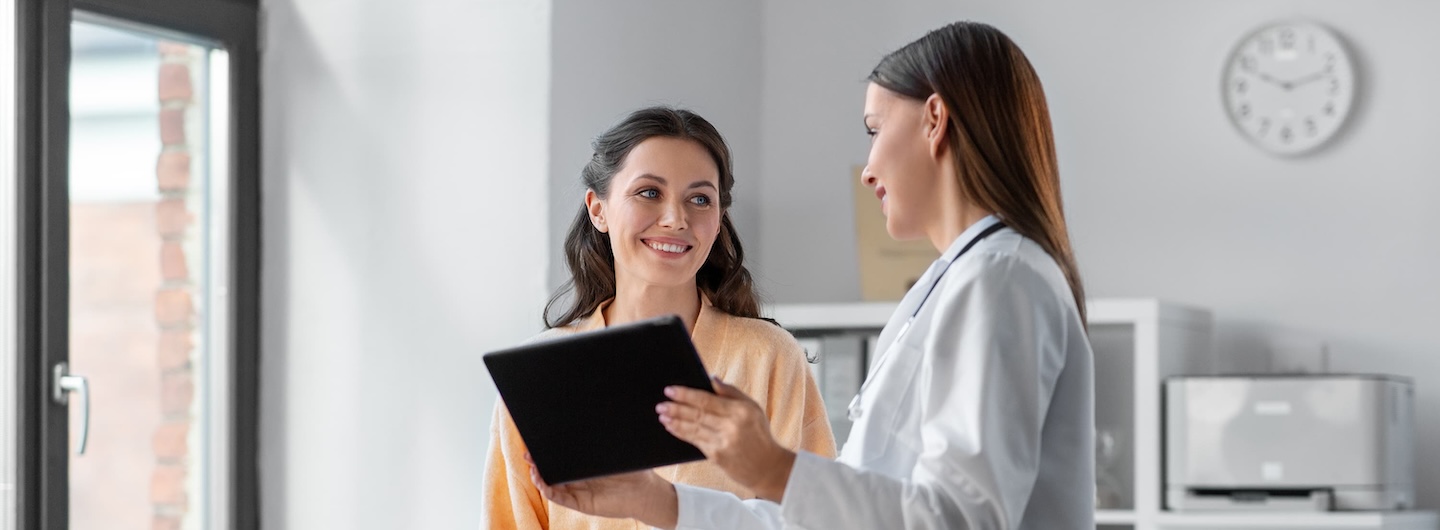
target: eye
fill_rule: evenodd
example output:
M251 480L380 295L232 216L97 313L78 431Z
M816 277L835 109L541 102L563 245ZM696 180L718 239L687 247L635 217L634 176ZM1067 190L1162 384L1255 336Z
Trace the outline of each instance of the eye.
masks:
M871 127L866 127L865 134L873 140L878 133L878 129Z
M659 191L653 188L649 188L641 190L636 195L646 198L653 199L659 197Z
M712 200L709 196L705 195L697 195L691 198L691 202L698 206L708 206L712 204Z

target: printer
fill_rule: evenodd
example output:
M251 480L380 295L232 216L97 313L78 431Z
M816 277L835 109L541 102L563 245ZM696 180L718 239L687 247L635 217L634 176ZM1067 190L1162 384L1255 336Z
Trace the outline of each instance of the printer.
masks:
M1167 378L1164 385L1165 508L1178 511L1278 511L1401 510L1414 507L1414 458L1413 387L1410 379L1396 376L1319 374L1305 375L1184 376Z

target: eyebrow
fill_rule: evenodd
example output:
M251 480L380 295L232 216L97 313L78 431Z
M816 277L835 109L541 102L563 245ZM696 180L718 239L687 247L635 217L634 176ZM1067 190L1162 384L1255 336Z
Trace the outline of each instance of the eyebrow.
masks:
M644 179L655 181L663 185L667 185L668 184L665 178L647 173L648 174L643 174L636 177L637 180ZM708 181L702 180L691 184L688 188L692 189L702 187L708 187L716 190L716 186L712 183Z

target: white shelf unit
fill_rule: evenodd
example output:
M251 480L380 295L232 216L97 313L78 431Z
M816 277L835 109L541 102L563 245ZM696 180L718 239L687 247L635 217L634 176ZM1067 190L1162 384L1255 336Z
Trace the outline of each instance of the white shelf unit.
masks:
M1105 529L1160 530L1232 529L1237 530L1298 530L1321 529L1346 530L1437 530L1436 516L1433 512L1307 513L1178 513L1163 511L1163 483L1161 391L1164 379L1171 376L1215 373L1218 368L1214 351L1214 320L1209 310L1151 299L1091 299L1087 305L1092 346L1095 350L1097 427L1113 431L1117 442L1116 475L1123 489L1119 506L1095 511L1096 526ZM767 313L798 335L879 333L897 304L869 302L834 304L790 304L769 306Z

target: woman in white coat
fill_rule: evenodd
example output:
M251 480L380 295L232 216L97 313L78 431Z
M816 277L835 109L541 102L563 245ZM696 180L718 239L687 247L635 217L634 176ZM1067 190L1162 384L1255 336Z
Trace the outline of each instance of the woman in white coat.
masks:
M601 516L632 518L655 527L689 529L1093 529L1093 363L1087 338L1082 290L1063 217L1054 145L1047 107L1039 79L1020 49L1006 35L987 25L963 22L940 28L885 57L869 77L863 122L873 142L863 181L879 196L890 236L901 239L927 238L942 254L903 299L879 338L880 356L849 410L855 425L837 460L789 451L774 440L759 405L717 378L714 394L674 386L665 391L671 400L657 407L658 418L672 434L697 446L732 478L758 495L758 500L667 482L649 471L551 487L531 473L543 495L558 503Z

